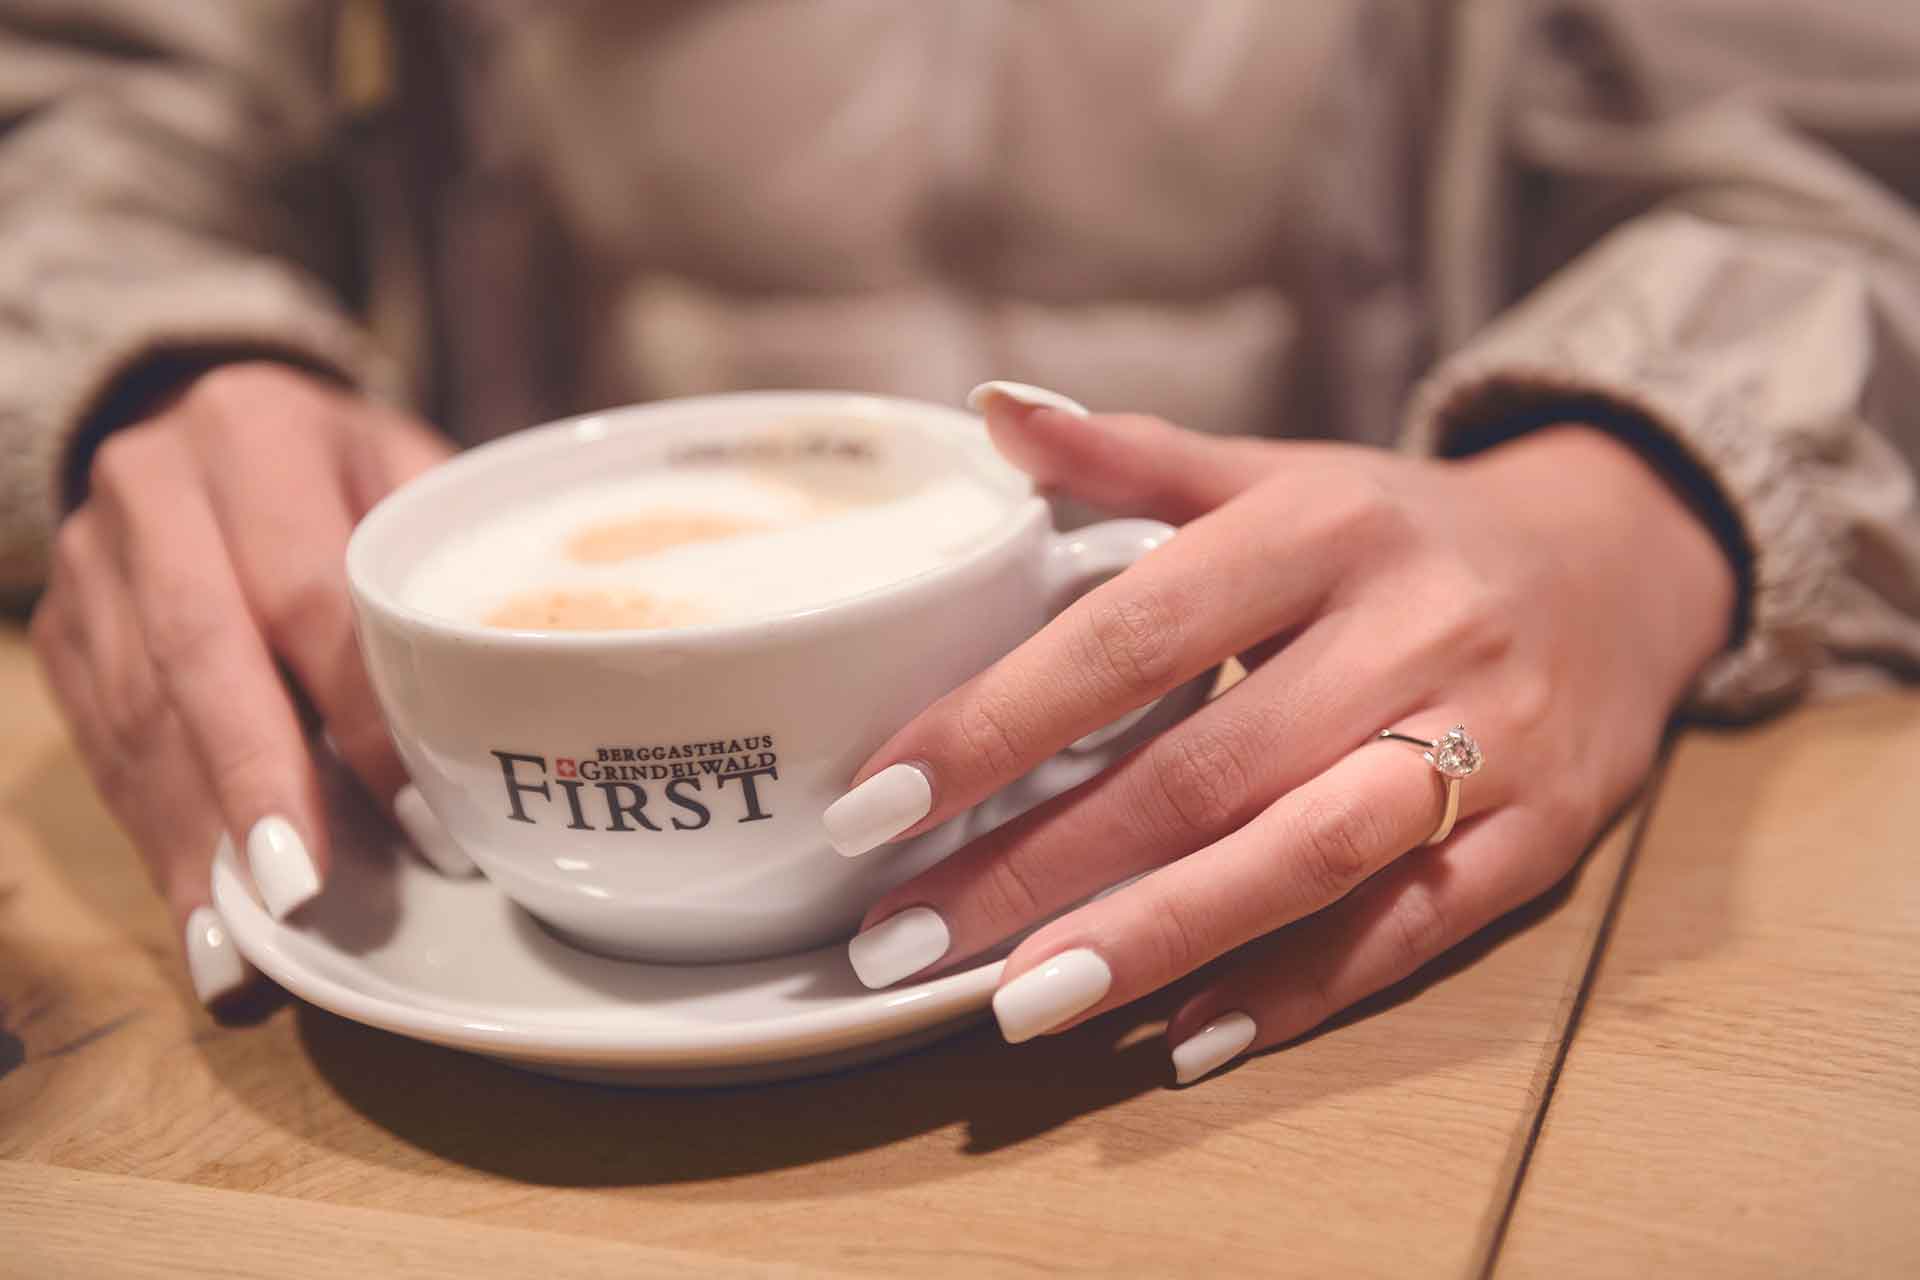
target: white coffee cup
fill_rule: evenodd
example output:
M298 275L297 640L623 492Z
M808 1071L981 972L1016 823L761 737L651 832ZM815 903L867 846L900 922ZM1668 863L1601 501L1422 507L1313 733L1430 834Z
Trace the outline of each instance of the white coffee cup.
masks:
M434 814L499 889L559 934L593 950L653 960L702 963L785 954L849 935L875 897L1007 818L1092 776L1121 753L1199 704L1209 683L1202 678L1163 699L1127 731L1058 756L988 802L916 839L849 860L830 848L820 817L871 752L917 712L1017 646L1075 598L1173 535L1159 522L1122 519L1061 535L1027 479L995 454L977 418L949 407L865 395L795 392L700 397L592 414L520 433L468 452L395 491L362 521L348 547L347 566L364 658L401 758ZM960 558L870 592L782 616L651 631L517 632L418 611L403 600L406 577L440 540L518 500L604 476L804 442L831 456L837 431L882 465L965 469L1006 498L1005 520Z

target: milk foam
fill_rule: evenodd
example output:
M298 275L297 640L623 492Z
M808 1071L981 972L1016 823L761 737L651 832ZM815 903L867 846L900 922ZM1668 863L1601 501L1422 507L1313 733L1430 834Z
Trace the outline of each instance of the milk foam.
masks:
M1011 510L1007 498L968 474L940 477L895 494L851 494L775 470L706 465L661 470L575 487L513 507L477 526L449 534L408 575L400 595L415 609L464 622L483 622L510 600L537 591L607 592L656 598L676 613L707 622L739 621L782 614L841 600L909 577L965 555L991 538ZM583 530L657 513L734 518L756 530L606 562L582 561L567 550Z

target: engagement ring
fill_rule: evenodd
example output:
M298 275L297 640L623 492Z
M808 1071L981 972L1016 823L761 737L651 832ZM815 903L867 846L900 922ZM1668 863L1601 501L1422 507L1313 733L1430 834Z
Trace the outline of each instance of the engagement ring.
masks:
M1424 749L1422 757L1435 771L1441 783L1443 804L1442 816L1435 830L1423 843L1429 846L1438 844L1450 835L1459 813L1460 780L1476 773L1485 761L1480 747L1461 725L1455 725L1441 738L1431 741L1384 728L1378 735L1379 739L1407 743Z

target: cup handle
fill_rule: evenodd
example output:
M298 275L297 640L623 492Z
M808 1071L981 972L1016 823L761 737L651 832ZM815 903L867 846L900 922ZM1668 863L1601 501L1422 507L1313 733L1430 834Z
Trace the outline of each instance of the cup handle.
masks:
M1175 527L1148 519L1116 519L1055 535L1049 562L1050 588L1050 612L1057 615L1085 593L1121 572L1175 536ZM1066 750L1076 754L1094 751L1115 741L1142 722L1174 694L1169 693L1074 741Z

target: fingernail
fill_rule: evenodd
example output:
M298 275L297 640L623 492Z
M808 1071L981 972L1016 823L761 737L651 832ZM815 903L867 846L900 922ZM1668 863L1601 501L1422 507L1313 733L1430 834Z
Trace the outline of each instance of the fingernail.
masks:
M473 876L479 870L429 808L416 785L409 783L401 788L395 798L393 809L396 820L422 858L444 876L456 878Z
M211 906L200 906L189 915L185 931L184 947L189 974L197 997L203 1005L209 1006L241 990L249 981L249 966L227 934L223 921Z
M1005 1040L1017 1044L1050 1030L1099 1002L1110 988L1112 975L1107 963L1094 951L1082 948L1063 952L999 988L991 1002Z
M924 969L944 956L950 944L950 934L944 919L935 911L926 907L913 907L898 913L857 935L848 945L848 955L854 971L864 985L876 989L888 986Z
M258 821L246 836L246 853L254 882L270 914L276 919L282 919L317 895L320 889L320 878L316 867L298 831L283 817L272 815Z
M1213 1072L1241 1054L1254 1039L1256 1032L1255 1022L1246 1014L1236 1010L1219 1016L1173 1049L1171 1055L1177 1083L1183 1085L1192 1083Z
M835 850L847 857L859 856L904 831L926 816L932 805L931 785L923 771L905 763L888 767L843 795L825 810L821 818Z
M1029 384L1000 380L983 382L971 390L966 398L966 406L984 415L990 398L997 394L1008 398L1025 407L1057 409L1078 418L1087 418L1090 412L1085 406L1061 393Z

